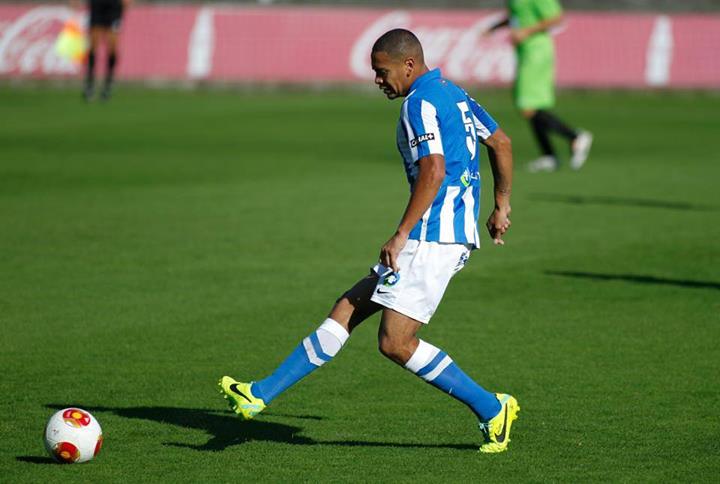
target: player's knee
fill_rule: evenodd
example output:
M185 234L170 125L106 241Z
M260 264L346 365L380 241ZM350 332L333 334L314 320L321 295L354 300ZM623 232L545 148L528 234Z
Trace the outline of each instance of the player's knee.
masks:
M378 347L381 354L390 359L393 359L397 350L397 348L390 338L380 336L378 343Z
M404 342L390 336L380 334L378 342L379 350L384 356L397 363L403 365L408 360L411 355L409 351L409 345Z

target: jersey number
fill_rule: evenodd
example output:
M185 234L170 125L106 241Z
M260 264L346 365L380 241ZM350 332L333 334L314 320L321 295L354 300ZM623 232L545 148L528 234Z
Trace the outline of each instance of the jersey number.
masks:
M466 138L466 145L471 155L471 159L474 159L476 153L477 137L475 127L470 110L466 102L465 101L457 103L458 110L460 110L467 135Z

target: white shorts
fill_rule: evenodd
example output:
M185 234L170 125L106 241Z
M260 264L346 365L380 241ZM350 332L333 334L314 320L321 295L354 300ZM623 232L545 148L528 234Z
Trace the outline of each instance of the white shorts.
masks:
M427 324L437 308L452 277L463 268L469 257L473 246L469 244L456 244L409 240L399 255L398 262L399 271L395 273L380 263L375 266L371 270L378 275L379 279L371 300L385 307L396 311L422 323Z

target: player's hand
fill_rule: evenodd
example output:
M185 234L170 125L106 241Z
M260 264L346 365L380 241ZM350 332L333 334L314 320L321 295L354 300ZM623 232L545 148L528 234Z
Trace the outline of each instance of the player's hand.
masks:
M510 217L511 209L509 205L501 207L495 207L495 208L488 219L486 226L491 237L495 245L504 245L503 235L509 230L511 224Z
M399 267L397 263L398 256L400 252L406 244L408 239L408 234L404 234L397 232L381 248L379 260L384 266L390 268L395 272L399 272Z
M517 45L523 42L530 35L530 31L525 28L516 28L511 30L510 35L511 40L514 45Z

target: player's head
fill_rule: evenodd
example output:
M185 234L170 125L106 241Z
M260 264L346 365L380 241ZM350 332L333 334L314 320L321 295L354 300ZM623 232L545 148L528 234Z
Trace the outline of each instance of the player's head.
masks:
M423 50L419 40L412 32L404 29L394 29L387 32L378 38L373 46L371 54L371 62L372 68L375 72L375 82L390 100L407 94L410 87L416 78L427 71L424 60Z

